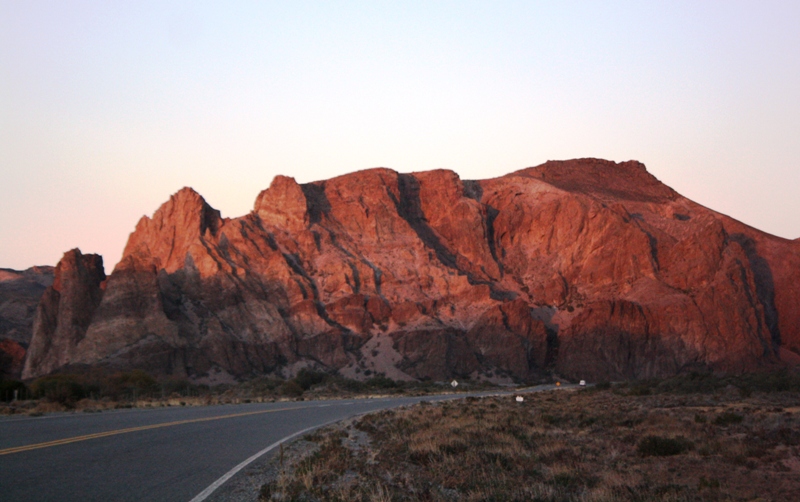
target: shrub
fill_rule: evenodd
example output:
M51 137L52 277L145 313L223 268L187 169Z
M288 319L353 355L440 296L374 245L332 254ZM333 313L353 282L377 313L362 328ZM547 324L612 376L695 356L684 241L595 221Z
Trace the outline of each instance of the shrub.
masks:
M14 398L14 393L16 390L18 399L24 399L28 394L28 390L24 383L16 380L0 380L0 400L5 401L12 401Z
M691 443L683 437L670 438L650 435L642 439L639 443L637 449L638 453L643 456L670 456L680 454L690 449Z
M362 392L366 390L366 383L347 378L340 377L331 377L331 381L335 387L343 391L352 392Z
M653 388L654 386L652 381L639 381L631 384L629 388L628 394L632 396L645 396L653 394Z
M371 388L384 389L394 388L397 387L397 383L393 380L382 375L378 375L367 380L366 385Z
M65 405L70 405L75 402L86 397L86 390L76 376L56 374L42 377L34 381L31 385L31 391L34 397L39 398L44 398Z
M127 396L134 396L146 394L151 394L160 391L160 386L157 380L153 376L142 370L133 370L129 372L116 373L109 380L109 388L108 393L117 398L122 395Z
M189 394L192 389L192 384L188 380L180 378L168 378L170 379L163 380L161 386L165 395L171 395L175 394L183 396Z
M246 388L256 395L260 395L272 393L276 389L284 382L276 378L264 377L260 377L250 381L242 386Z
M763 392L773 392L800 391L800 375L796 372L790 372L786 369L782 369L774 372L756 373L742 375L739 379L743 381L743 386Z
M705 488L710 489L720 489L720 481L716 478L712 478L708 479L704 476L701 476L699 480L698 486L698 490L701 490Z
M289 380L282 385L279 389L280 394L284 396L291 397L299 397L304 393L304 389L294 380Z
M301 387L303 391L309 390L313 386L323 382L328 376L327 374L303 368L298 373L293 380Z
M713 423L719 426L726 426L741 423L744 417L735 413L727 411L716 417Z

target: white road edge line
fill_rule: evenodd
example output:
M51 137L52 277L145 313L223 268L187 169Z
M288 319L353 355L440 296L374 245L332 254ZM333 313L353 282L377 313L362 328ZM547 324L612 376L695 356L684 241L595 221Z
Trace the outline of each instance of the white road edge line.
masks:
M233 468L196 496L189 502L202 502L227 481L248 465L275 448L287 441L312 430L345 420L340 418L318 425L312 426L287 436L258 452ZM536 386L522 391L525 392L536 392ZM444 400L456 399L468 396L455 396ZM496 394L489 394L489 396L503 395L508 393L498 393ZM354 402L342 404L349 405L356 404ZM423 396L420 400L424 400Z
M309 427L285 437L253 455L236 466L221 477L192 499L190 502L201 502L205 500L215 491L227 481L248 465L285 442L315 429L323 427L342 420L343 419L337 419L322 424Z

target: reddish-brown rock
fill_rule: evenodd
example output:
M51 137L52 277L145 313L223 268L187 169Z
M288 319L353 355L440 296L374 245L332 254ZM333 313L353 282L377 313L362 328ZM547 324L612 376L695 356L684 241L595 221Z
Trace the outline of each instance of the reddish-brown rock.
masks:
M20 376L22 371L26 354L26 349L19 343L10 339L0 339L0 376L5 377L10 377L14 378Z
M33 327L33 335L22 374L23 379L51 372L75 361L80 355L76 350L79 343L84 337L103 294L102 283L106 278L101 257L93 254L83 255L77 248L65 253L55 270L53 285L45 290L36 312Z
M395 378L446 379L456 377L532 380L553 370L570 378L613 379L663 376L694 369L740 372L800 358L800 242L772 237L691 202L659 182L639 163L585 159L549 163L490 180L466 181L446 170L403 174L382 167L303 185L280 175L257 199L252 214L226 220L191 189L180 190L150 218L142 218L129 240L122 260L103 285L92 274L64 273L42 299L25 376L41 375L68 363L140 368L155 372L200 377L211 372L243 377L266 373L288 374L310 365L361 378L380 371ZM67 272L80 260L69 254L58 268Z
M31 340L33 328L33 319L39 302L46 288L52 284L53 280L54 268L48 266L40 267L36 266L23 271L8 269L0 269L0 377L20 378L27 348Z

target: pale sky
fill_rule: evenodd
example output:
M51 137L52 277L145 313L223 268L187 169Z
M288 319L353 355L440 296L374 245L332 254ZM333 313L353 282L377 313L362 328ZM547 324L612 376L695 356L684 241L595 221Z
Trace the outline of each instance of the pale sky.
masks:
M773 234L792 239L800 237L800 1L501 2L433 1L298 2L35 1L0 0L0 267L20 268L57 262L68 248L102 254L109 274L140 216L151 214L182 186L192 186L228 218L249 213L256 197L280 173L306 183L378 165L406 172L448 167L465 179L485 179L552 160L585 157L641 161L663 182L697 202Z

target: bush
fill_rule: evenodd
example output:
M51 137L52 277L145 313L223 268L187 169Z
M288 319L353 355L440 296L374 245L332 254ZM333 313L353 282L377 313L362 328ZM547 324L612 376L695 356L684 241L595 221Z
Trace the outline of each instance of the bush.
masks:
M73 375L64 375L57 374L42 377L34 381L31 385L31 392L35 398L42 398L65 405L70 405L77 401L86 397L87 392L83 384Z
M28 395L28 390L24 383L16 380L0 380L0 400L8 402L13 401L15 391L16 391L18 399L25 399Z
M342 377L336 376L330 378L330 383L337 389L342 391L358 393L359 392L364 392L367 388L364 382Z
M726 426L741 423L744 417L735 413L727 411L716 417L713 423L719 426Z
M304 389L294 380L289 380L282 385L279 389L280 394L284 396L291 397L299 397L304 393Z
M763 392L775 392L800 391L800 375L796 372L790 372L784 368L776 372L760 373L754 373L740 376L740 378L743 382L742 386Z
M733 376L716 375L709 372L693 372L676 376L662 381L652 380L637 381L629 383L629 395L637 395L658 394L662 393L685 394L703 393L707 394L720 391L729 386L737 387L742 397L750 397L753 391L766 392L775 392L800 391L800 373L782 369L777 371L753 373Z
M367 380L366 385L371 388L382 389L388 389L397 387L397 383L393 380L389 378L382 375L378 375Z
M683 437L669 438L651 435L644 438L639 442L637 449L638 453L643 456L670 456L680 454L690 449L691 443Z
M303 368L298 373L293 380L298 385L302 388L303 391L308 390L314 385L324 382L328 376L327 374Z
M652 394L652 390L651 386L646 383L637 383L631 386L630 386L628 394L632 396L646 396Z
M142 370L132 370L134 371L118 373L112 376L109 380L109 388L108 393L117 398L120 396L127 396L134 397L146 394L152 394L160 391L160 386L157 380L153 376Z
M162 382L162 389L165 395L174 395L172 394L184 395L188 394L192 388L192 384L188 380L179 378L170 378Z
M245 388L257 395L271 394L284 383L282 380L276 378L266 377L259 377L248 382L241 387Z

